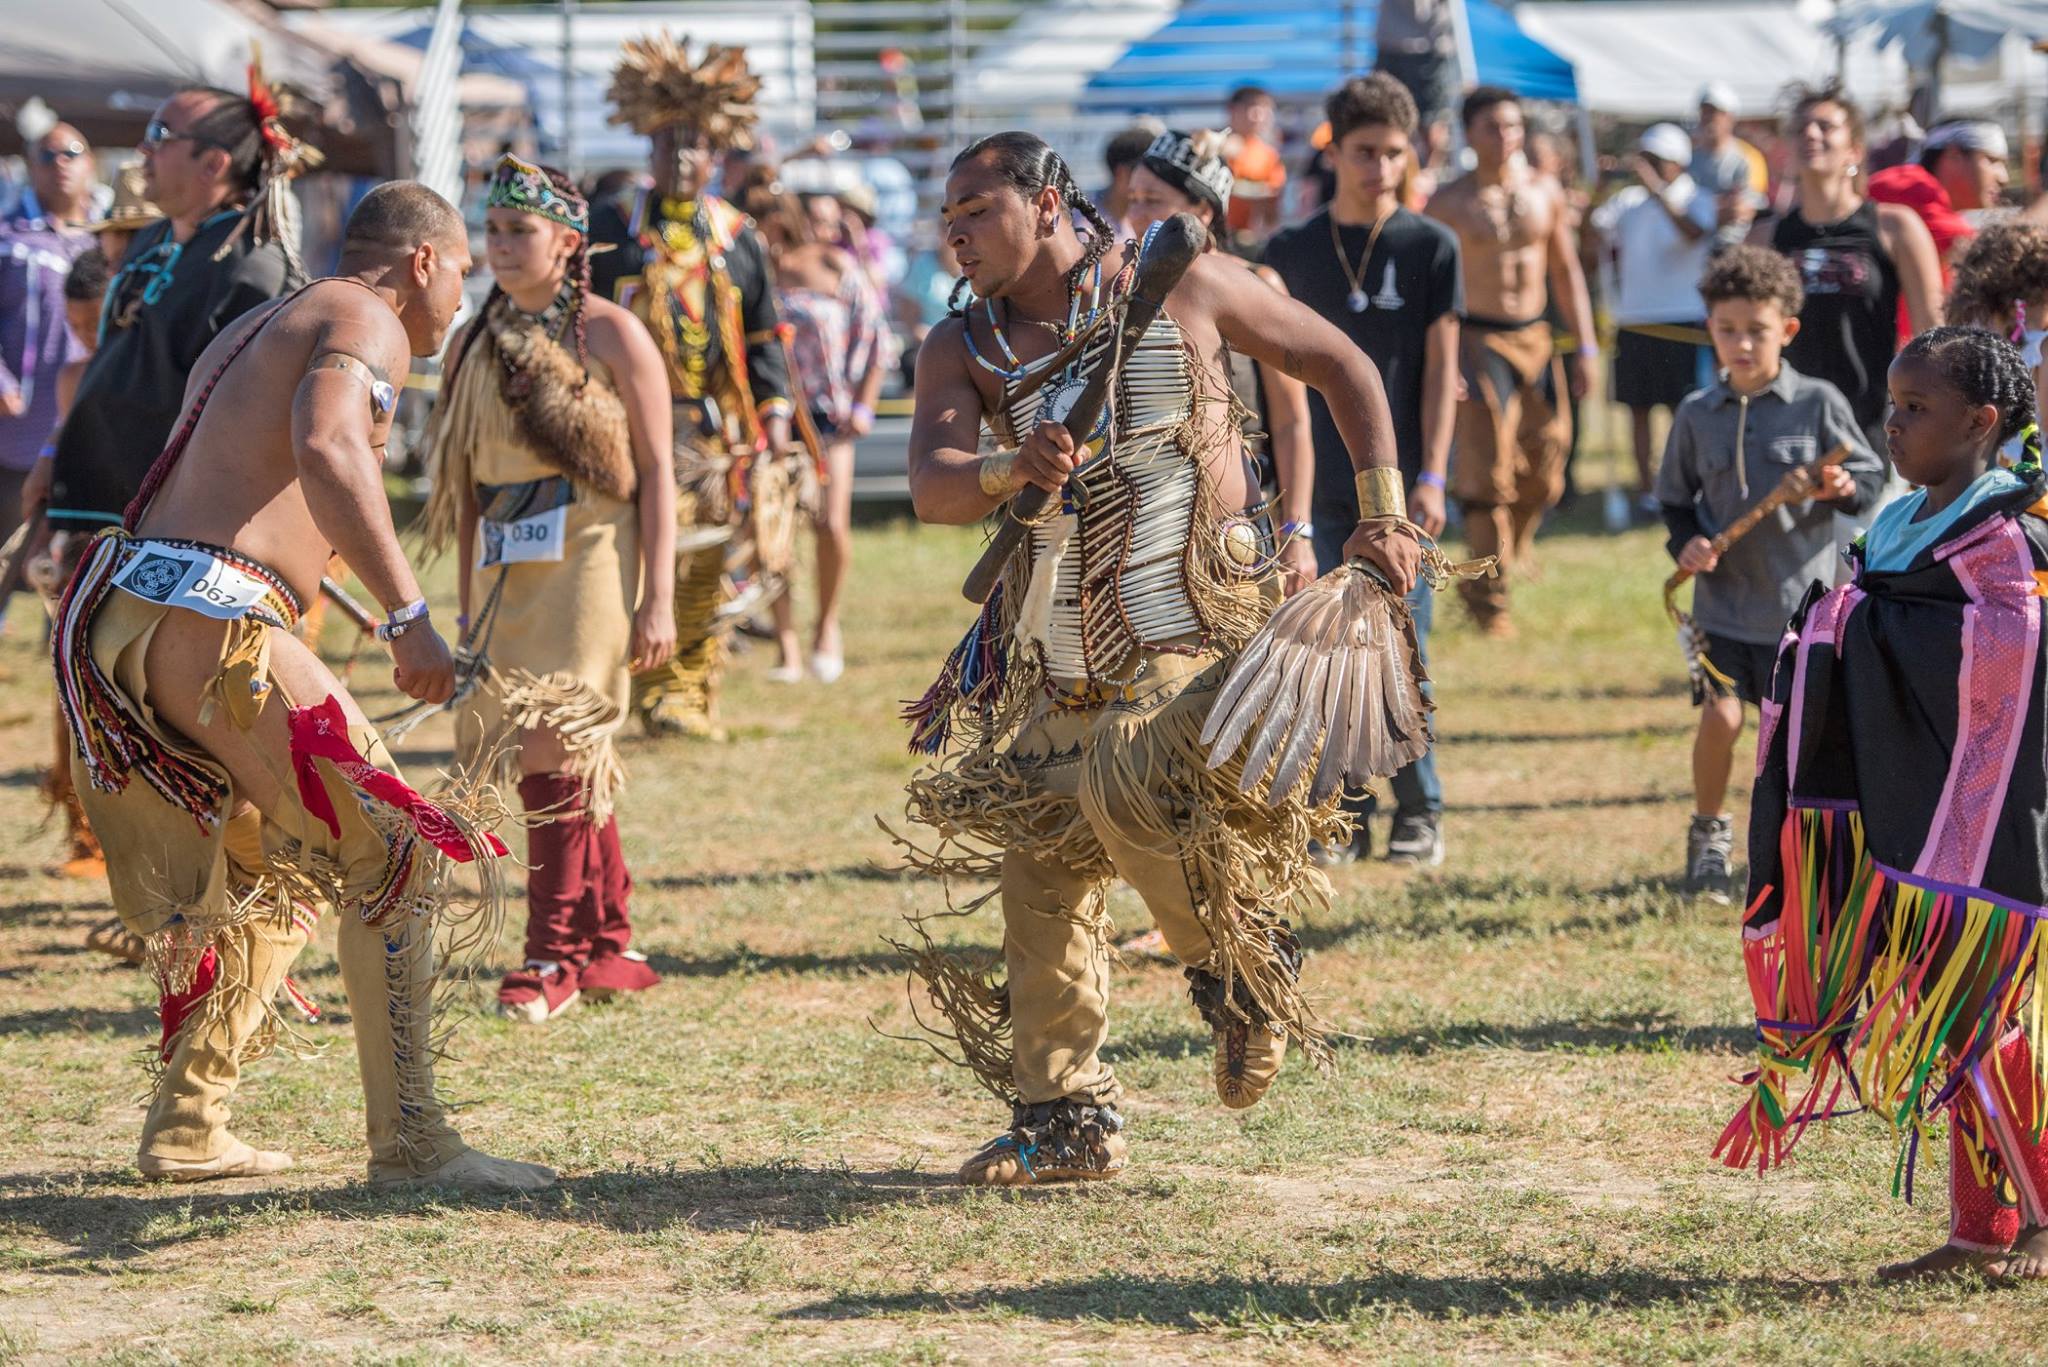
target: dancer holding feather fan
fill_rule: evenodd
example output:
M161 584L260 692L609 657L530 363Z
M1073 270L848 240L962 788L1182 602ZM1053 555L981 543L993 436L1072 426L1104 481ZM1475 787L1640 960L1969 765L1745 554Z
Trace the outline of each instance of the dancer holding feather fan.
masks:
M1135 886L1189 977L1196 1006L1215 1034L1217 1093L1232 1108L1255 1104L1276 1078L1290 1038L1316 1059L1328 1052L1297 982L1302 956L1287 917L1328 895L1308 843L1347 836L1336 801L1260 771L1273 745L1210 769L1200 739L1234 658L1271 615L1279 577L1229 396L1225 344L1296 375L1327 394L1359 469L1363 515L1345 549L1377 577L1356 589L1387 604L1369 643L1353 627L1310 630L1325 678L1334 658L1410 654L1400 602L1426 557L1404 512L1385 400L1373 365L1329 325L1229 261L1199 254L1203 229L1186 215L1154 228L1144 254L1115 241L1058 156L1035 135L1010 131L975 142L954 161L941 213L971 295L924 343L910 456L912 494L923 521L969 525L996 514L999 543L1023 531L980 615L928 694L909 709L915 748L937 758L910 785L911 818L937 833L935 846L903 841L917 867L943 876L1000 877L1007 977L937 947L914 917L915 944L904 947L968 1067L1013 1111L1009 1128L965 1162L962 1181L995 1186L1114 1176L1125 1164L1121 1085L1103 1057L1110 950L1103 889L1113 876ZM1323 729L1312 726L1302 756L1278 746L1288 774L1314 772ZM1267 691L1289 700L1303 693L1303 679L1286 679ZM1268 722L1253 710L1244 732L1265 736ZM979 454L984 425L1000 449Z

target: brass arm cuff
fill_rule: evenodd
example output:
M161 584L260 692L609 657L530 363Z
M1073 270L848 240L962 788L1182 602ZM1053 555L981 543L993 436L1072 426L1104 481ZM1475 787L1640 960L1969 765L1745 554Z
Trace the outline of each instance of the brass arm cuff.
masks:
M1375 467L1357 471L1354 476L1360 521L1376 517L1405 518L1407 514L1402 476L1396 467Z
M1013 492L1013 472L1016 461L1016 453L993 453L983 457L978 468L978 480L981 491L990 498L1007 499Z

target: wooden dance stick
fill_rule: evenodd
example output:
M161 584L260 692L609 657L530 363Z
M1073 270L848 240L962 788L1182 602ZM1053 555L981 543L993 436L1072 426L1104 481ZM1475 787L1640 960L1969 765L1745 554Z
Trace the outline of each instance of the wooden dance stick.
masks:
M1177 213L1162 224L1142 254L1114 346L1100 357L1071 408L1061 417L1046 416L1045 421L1059 421L1074 435L1077 446L1085 449L1086 435L1094 430L1107 400L1110 384L1163 307L1164 300L1207 244L1208 234L1199 221L1187 213ZM991 540L962 587L968 601L985 604L1004 567L1030 526L1050 501L1051 495L1038 485L1027 485L1012 496Z
M1711 551L1717 558L1773 512L1789 503L1811 497L1815 487L1812 477L1821 469L1839 465L1849 457L1851 447L1845 443L1837 446L1813 464L1789 471L1772 491L1711 540ZM1668 606L1672 596L1693 574L1681 567L1667 579L1664 589Z
M366 608L331 577L323 576L320 585L321 594L337 607L366 635L373 635L378 621Z

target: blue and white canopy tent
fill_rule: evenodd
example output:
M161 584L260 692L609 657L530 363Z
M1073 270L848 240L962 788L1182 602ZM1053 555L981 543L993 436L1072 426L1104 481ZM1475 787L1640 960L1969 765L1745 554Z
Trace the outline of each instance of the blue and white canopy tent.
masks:
M1176 16L1087 82L1085 99L1090 106L1122 105L1145 110L1199 106L1218 109L1231 87L1256 83L1283 99L1318 100L1348 76L1373 67L1378 6L1373 0L1326 0L1322 4L1261 5L1255 0L1190 0ZM1473 73L1478 83L1502 85L1529 99L1576 103L1579 90L1572 65L1522 31L1509 11L1491 0L1467 0L1465 7Z

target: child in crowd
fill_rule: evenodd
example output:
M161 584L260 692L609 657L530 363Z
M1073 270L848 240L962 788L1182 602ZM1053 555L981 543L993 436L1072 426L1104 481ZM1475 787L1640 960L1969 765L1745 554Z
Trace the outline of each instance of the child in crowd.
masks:
M99 321L105 292L111 274L108 260L98 246L87 250L73 261L63 289L67 326L80 347L80 353L61 368L58 379L59 422L69 410L85 368L97 346Z
M2039 985L2032 980L2048 903L2048 688L2041 585L2048 582L2048 491L2035 441L2015 469L1998 465L1999 448L2034 424L2036 389L2017 349L1986 330L1950 326L1920 334L1891 363L1886 438L1899 474L1919 489L1887 506L1852 550L1853 581L1830 591L1814 585L1786 637L1766 703L1750 829L1750 896L1742 938L1762 1054L1752 1095L1716 1148L1731 1166L1777 1166L1809 1123L1864 1108L1891 1120L1904 1141L1896 1189L1911 1195L1915 1163L1943 1111L1950 1122L1950 1238L1931 1253L1879 1270L1885 1280L1941 1276L1967 1270L2029 1280L2048 1275L2048 1153L2042 1145Z
M1717 677L1703 701L1693 755L1695 811L1688 834L1686 890L1726 902L1733 842L1732 817L1723 809L1735 750L1744 726L1744 707L1768 696L1779 640L1809 583L1831 579L1835 511L1858 513L1877 496L1885 475L1840 391L1825 381L1802 375L1781 359L1784 346L1798 333L1803 294L1799 274L1785 257L1765 248L1739 245L1715 259L1699 283L1721 378L1686 398L1675 413L1656 487L1672 556L1696 578L1693 614ZM1851 448L1845 463L1808 472L1810 497L1777 510L1717 557L1710 539L1777 488L1786 476L1810 466L1840 443Z
M82 253L72 263L63 287L67 325L77 344L76 354L59 369L56 385L59 425L72 408L82 375L96 347L103 299L111 274L107 258L97 246ZM56 760L45 776L45 795L52 807L61 807L65 814L68 854L59 872L71 878L96 879L105 877L105 860L72 788L70 768L66 760L71 746L61 709L56 714ZM87 537L61 532L52 536L46 549L32 555L28 574L37 589L54 603ZM136 963L142 959L142 941L127 931L117 916L95 925L86 938L89 947ZM44 456L54 455L54 430Z
M2011 220L1992 224L1971 240L1956 264L1946 314L1951 323L1984 328L2008 339L2019 351L2034 380L2038 397L2048 376L2048 362L2043 362L2044 339L2048 339L2048 228L2029 220ZM2017 437L2002 454L2009 465L2022 458Z

